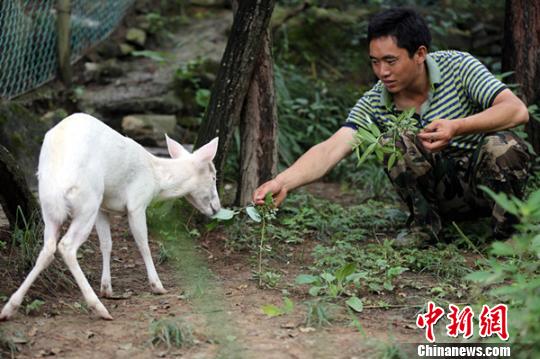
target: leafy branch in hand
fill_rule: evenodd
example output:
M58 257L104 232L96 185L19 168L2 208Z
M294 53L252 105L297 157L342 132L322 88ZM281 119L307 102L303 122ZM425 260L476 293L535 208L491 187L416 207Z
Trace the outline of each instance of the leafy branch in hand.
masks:
M389 154L387 168L389 171L398 159L402 159L403 155L396 144L400 137L407 133L411 133L416 134L419 130L417 121L413 116L415 112L414 107L404 111L397 116L390 115L390 121L386 122L384 131L381 131L377 125L367 118L369 124L358 128L356 135L356 143L353 149L357 156L359 165L365 162L370 155L374 153L380 162L384 162L384 156Z

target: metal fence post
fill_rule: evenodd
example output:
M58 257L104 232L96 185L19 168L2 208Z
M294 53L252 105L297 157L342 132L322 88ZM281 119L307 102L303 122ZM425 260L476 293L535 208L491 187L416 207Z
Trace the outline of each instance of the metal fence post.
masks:
M57 8L57 28L58 50L59 70L61 79L65 86L71 86L72 80L72 71L70 61L71 54L70 47L70 24L71 4L71 0L57 0L56 6Z

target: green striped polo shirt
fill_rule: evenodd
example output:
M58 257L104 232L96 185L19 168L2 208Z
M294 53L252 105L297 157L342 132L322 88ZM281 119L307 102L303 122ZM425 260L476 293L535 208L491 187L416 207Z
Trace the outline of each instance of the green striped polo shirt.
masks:
M416 115L420 129L436 119L453 119L462 118L483 111L491 106L495 98L506 86L492 75L482 63L468 53L456 51L437 51L427 55L426 61L429 78L431 84L428 97L421 107L420 113ZM392 100L392 96L386 89L380 80L367 92L357 102L350 112L347 121L344 125L355 129L368 123L372 122L382 129L385 122L391 121L389 115L394 115L400 114ZM450 146L455 149L474 149L483 138L483 134L473 134L457 137L451 141Z

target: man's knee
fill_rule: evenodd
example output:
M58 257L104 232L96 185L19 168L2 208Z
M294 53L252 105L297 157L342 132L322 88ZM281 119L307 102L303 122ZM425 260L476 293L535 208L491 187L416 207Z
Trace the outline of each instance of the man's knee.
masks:
M497 192L504 192L521 197L529 174L531 157L524 141L516 135L508 131L503 131L487 135L481 148L479 157L481 162L478 167L477 176L479 183L484 183L493 190Z
M485 166L497 171L503 174L526 178L530 168L530 161L531 157L524 141L512 132L506 131L502 131L494 134L487 135L484 140L481 150L483 159Z

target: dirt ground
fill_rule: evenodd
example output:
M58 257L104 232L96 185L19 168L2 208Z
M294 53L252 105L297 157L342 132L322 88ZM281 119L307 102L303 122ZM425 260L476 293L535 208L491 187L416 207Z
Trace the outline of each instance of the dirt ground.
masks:
M0 323L0 331L17 345L16 358L31 358L52 356L60 358L142 358L157 357L216 358L367 358L380 356L377 345L394 342L411 343L422 341L422 332L414 326L417 309L405 306L388 309L366 309L357 316L363 331L351 324L351 319L345 311L339 313L331 326L319 327L306 325L306 309L303 304L308 298L305 288L292 285L296 276L306 269L310 261L309 254L314 245L310 240L295 246L293 254L285 261L274 261L271 268L278 268L283 277L277 289L259 288L252 275L254 265L252 253L226 251L224 233L214 232L203 241L191 240L185 258L197 257L197 263L187 261L185 265L196 266L199 273L207 272L205 283L197 284L203 295L190 295L188 287L194 287L189 268L183 268L167 262L156 266L168 294L158 296L150 293L142 259L128 231L126 218L118 216L113 219L113 254L111 270L115 299L101 299L115 320L111 321L101 320L86 308L82 296L77 288L51 290L51 286L43 280L37 281L13 320ZM152 319L180 318L192 328L194 341L190 347L182 348L151 345L150 324ZM93 287L98 291L101 272L101 260L95 233L80 250L82 267ZM0 297L4 303L22 280L11 271L9 263L2 263L2 280L0 284ZM260 309L267 304L282 305L283 290L296 306L291 314L269 318ZM309 189L314 193L325 192L340 195L335 184L314 184ZM41 299L46 303L37 310L26 315L26 305L36 299ZM156 240L151 240L154 259L157 263L160 250ZM413 278L421 282L427 278ZM57 266L63 267L58 257Z

